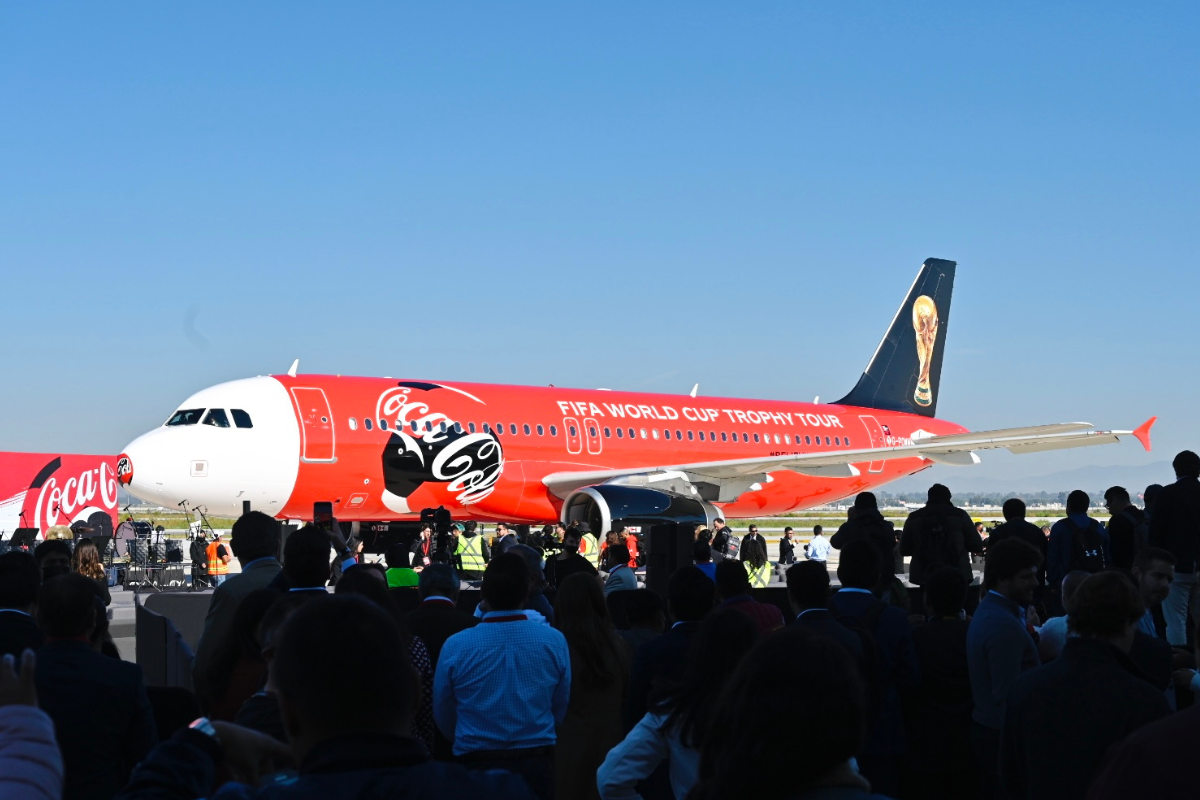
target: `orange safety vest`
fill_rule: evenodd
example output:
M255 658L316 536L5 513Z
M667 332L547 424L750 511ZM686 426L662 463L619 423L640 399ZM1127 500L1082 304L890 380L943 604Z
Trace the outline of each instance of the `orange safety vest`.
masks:
M218 556L218 548L224 544L219 541L214 541L209 544L206 549L208 561L209 575L225 575L228 571L228 565Z

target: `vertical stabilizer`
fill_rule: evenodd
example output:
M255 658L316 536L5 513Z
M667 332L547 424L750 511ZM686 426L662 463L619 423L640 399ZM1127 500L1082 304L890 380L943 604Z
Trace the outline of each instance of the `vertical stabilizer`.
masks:
M841 404L935 416L940 384L940 375L947 333L956 262L931 258L925 260L913 285L865 371L852 391L836 403Z

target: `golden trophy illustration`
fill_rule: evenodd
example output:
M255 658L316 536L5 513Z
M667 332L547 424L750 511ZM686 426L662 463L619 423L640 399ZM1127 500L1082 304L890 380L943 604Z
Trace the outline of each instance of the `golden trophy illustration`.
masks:
M929 407L933 400L932 389L930 385L930 372L935 346L939 321L936 304L930 296L920 295L913 304L913 324L916 335L916 346L920 368L919 378L914 394L914 399L918 406Z

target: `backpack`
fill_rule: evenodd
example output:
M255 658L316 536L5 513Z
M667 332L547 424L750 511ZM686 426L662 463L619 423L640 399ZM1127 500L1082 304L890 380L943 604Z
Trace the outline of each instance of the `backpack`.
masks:
M881 713L885 691L885 676L883 675L881 650L873 632L889 604L877 600L861 617L845 614L834 604L831 597L828 607L837 621L857 635L862 643L863 658L860 664L863 680L867 690L867 715L868 725L872 724Z
M1069 570L1080 570L1094 574L1104 569L1104 552L1103 543L1098 530L1098 524L1093 519L1087 528L1081 528L1068 518L1066 520L1072 531L1072 558Z
M1130 512L1126 509L1119 514L1133 525L1133 535L1134 553L1136 554L1149 544L1149 540L1150 520L1145 514L1141 520L1136 520Z
M940 513L925 514L916 544L915 553L923 578L929 578L939 567L948 566L959 569L963 548L963 539L960 528L961 521L956 514Z
M723 528L714 539L712 544L713 560L718 562L724 559L737 559L740 549L740 540L731 534L728 528Z

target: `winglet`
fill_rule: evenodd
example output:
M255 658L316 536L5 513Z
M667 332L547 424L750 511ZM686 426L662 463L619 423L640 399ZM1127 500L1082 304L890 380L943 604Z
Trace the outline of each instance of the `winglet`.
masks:
M1151 447L1150 430L1157 420L1157 416L1151 418L1133 431L1133 434L1143 446L1146 451L1151 451Z
M297 372L298 368L299 360L300 359L296 358L286 374L291 377L296 377Z
M700 384L696 383L690 393L690 397L695 398L697 395L699 385Z

